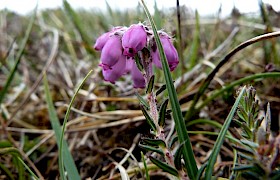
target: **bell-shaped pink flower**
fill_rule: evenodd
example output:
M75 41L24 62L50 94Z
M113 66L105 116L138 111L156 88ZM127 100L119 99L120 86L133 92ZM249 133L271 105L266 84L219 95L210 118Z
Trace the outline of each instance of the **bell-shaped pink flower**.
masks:
M101 51L103 48L105 44L108 40L111 32L108 32L103 34L99 37L98 37L94 46L94 49L98 51Z
M101 61L102 65L101 66L105 69L109 69L117 63L119 59L123 58L124 57L122 53L122 47L121 40L119 35L110 35L109 38L103 48L101 54Z
M127 58L126 62L125 73L127 73L131 72L133 65L135 62L136 61L132 58Z
M137 52L141 50L146 46L147 42L147 33L143 25L141 24L137 24L129 27L125 33L123 34L122 41L122 46L124 49L124 55L131 57L135 57L134 56Z
M98 65L102 67L102 71L103 75L105 81L108 81L114 84L116 80L118 80L125 72L125 68L123 67L126 67L126 58L125 56L121 56L120 60L119 58L117 62L117 63L110 68L109 69L105 67L105 69L102 64Z
M171 39L170 38L167 34L161 34L160 37L161 42L167 59L170 70L173 71L177 66L179 62L179 59L177 51L172 43ZM152 48L151 57L152 55L153 62L156 66L157 67L162 69L162 65L160 60L159 51L158 53L158 48Z
M101 51L106 43L109 39L110 36L114 35L114 33L118 34L122 34L124 30L125 31L128 28L123 26L122 26L119 26L112 28L112 30L103 34L99 37L97 39L94 46L94 49L98 51ZM118 32L120 33L115 33Z
M142 73L141 72L137 67L136 63L135 62L132 64L131 73L131 74L133 82L133 87L136 88L145 88L146 85L145 80Z

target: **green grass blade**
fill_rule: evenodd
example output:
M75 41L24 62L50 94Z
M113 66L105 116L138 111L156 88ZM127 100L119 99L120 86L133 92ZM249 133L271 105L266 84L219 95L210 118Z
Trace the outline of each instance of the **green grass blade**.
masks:
M37 7L36 5L35 11L34 9L33 15L29 23L23 39L18 52L16 56L15 63L9 75L5 84L0 92L0 104L1 104L4 98L13 79L17 69L22 56L26 45L28 40L34 23L36 18Z
M199 16L198 11L195 11L196 26L195 30L194 37L190 50L189 55L187 62L189 62L189 69L192 69L197 63L198 58L198 54L200 43L200 27Z
M174 87L173 82L169 68L163 48L159 38L155 24L150 14L146 5L143 0L142 1L143 7L152 27L157 46L159 51L165 79L171 105L173 117L175 122L175 126L178 136L180 143L184 144L183 147L183 155L185 163L186 168L190 179L194 179L198 170L197 167L193 152L192 147L187 131L182 114L178 100L177 94Z
M246 87L247 86L244 86L241 91L234 104L230 112L227 117L221 130L218 136L215 144L213 148L213 150L209 159L208 164L206 168L205 174L205 178L206 180L210 180L212 178L212 174L213 170L218 154L219 153L225 137L230 124L233 117L240 101L245 91Z
M64 163L63 158L64 160L63 155L63 145L64 133L66 128L66 124L68 120L70 114L71 108L76 97L79 91L85 82L93 71L94 70L91 70L82 81L78 87L71 100L67 109L63 123L62 130L62 134L60 138L59 153L59 158L60 156L59 161L60 169L61 169L63 173L64 171L64 165L63 165ZM73 167L71 168L75 168L77 167ZM73 166L75 166L74 164ZM70 177L71 179L71 176Z
M143 162L145 171L146 179L146 180L150 180L149 171L148 166L147 168L147 164L143 153L141 150L141 158Z
M29 165L25 164L25 162L18 156L17 158L18 160L26 169L31 175L35 180L39 180L39 178L34 174L36 173L32 172L32 170L27 166Z
M82 26L82 21L77 14L72 8L68 2L66 1L68 0L63 0L63 4L64 8L65 9L68 16L69 16L73 23L75 27L78 31L81 36L82 39L85 44L84 45L87 52L91 54L95 54L95 52L92 47L92 43L91 40L84 29L83 24Z
M53 102L51 97L46 75L44 75L44 88L46 96L47 106L48 104L48 110L52 127L54 131L58 147L59 149L60 147L60 141L62 134L61 126L54 107ZM76 167L72 156L68 148L67 142L64 139L63 144L63 150L62 148L63 154L64 164L67 172L68 174L69 179L73 179L76 180L80 179L80 177L78 171ZM66 179L65 175L64 173L60 175ZM64 168L62 171L60 168L60 172L64 171Z
M1 163L0 164L0 169L2 173L2 175L6 175L8 179L13 180L14 180L13 174L11 172L8 168Z
M19 173L18 178L20 179L24 179L24 171L23 167L25 167L29 173L33 176L33 178L37 180L39 179L32 171L24 162L21 158L21 154L20 154L19 150L13 147L9 147L5 148L1 148L0 151L0 155L3 155L8 154L12 155L15 161L16 165L18 168L18 175ZM5 167L3 170L6 172ZM12 176L11 174L8 176ZM9 173L8 171L7 173Z
M226 91L234 87L242 84L249 81L262 79L269 78L279 78L280 76L280 72L266 72L268 73L263 73L255 74L248 76L245 77L237 80L233 82L221 89L217 90L217 92L215 92L202 103L196 110L197 111L198 111L208 104L211 101L220 95L221 95Z

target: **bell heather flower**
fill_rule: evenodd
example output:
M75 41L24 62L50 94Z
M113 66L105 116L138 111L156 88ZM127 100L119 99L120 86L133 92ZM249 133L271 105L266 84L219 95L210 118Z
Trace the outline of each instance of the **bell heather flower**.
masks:
M97 39L95 44L94 47L95 50L100 51L102 50L105 44L108 40L111 32L106 32L108 33L105 33L98 38Z
M122 50L121 37L118 35L111 35L108 39L102 50L101 55L101 66L105 69L111 69L111 67L117 63L119 59L124 58L126 57L124 55L123 57Z
M122 32L126 30L126 27L118 26L120 27L116 27L112 28L112 30L108 32L105 33L99 37L98 37L94 46L94 49L98 51L101 51L108 40L109 40L110 36L114 35L114 33L118 31L119 32L120 32L119 34L124 33ZM115 33L117 34L119 33Z
M133 82L133 87L136 88L145 88L146 85L144 77L140 70L138 68L135 62L132 65L131 74Z
M125 33L123 34L122 41L122 46L124 49L124 55L131 57L133 57L137 52L141 50L146 46L147 40L147 33L143 25L141 24L137 24L129 27Z
M118 59L117 63L110 68L108 69L109 68L104 68L102 64L100 66L102 67L102 71L103 75L105 81L108 81L114 84L116 80L120 78L125 72L125 68L123 67L126 67L126 58L127 57L123 56L121 57L119 58L121 59Z
M102 72L105 80L113 83L117 80L123 75L129 73L131 74L134 88L145 88L147 79L153 74L152 61L157 68L162 68L159 53L153 37L153 32L147 27L142 24L135 24L128 27L115 27L110 31L100 36L96 41L94 48L99 51L101 51L101 62L99 66L102 68ZM173 71L177 66L179 62L178 54L175 48L172 43L171 39L166 32L161 31L157 33L159 33L161 42L171 71ZM139 63L142 63L145 71L144 75L138 68L135 61L134 57L137 53L139 56ZM147 47L151 45L151 48ZM145 51L142 49L145 48Z
M163 47L164 53L165 51L166 56L169 66L170 70L173 71L177 66L179 62L179 59L177 51L173 45L171 39L166 33L162 32L160 32L160 39ZM153 62L156 66L157 67L162 69L162 65L160 60L159 51L158 53L158 48L154 47L153 46L151 54L153 61Z

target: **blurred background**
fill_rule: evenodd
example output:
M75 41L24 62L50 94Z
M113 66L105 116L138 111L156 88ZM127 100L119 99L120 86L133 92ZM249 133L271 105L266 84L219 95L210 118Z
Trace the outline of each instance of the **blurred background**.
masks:
M209 1L201 0L184 0L180 1L180 5L185 5L193 10L197 9L200 15L204 16L216 14L220 6L222 7L222 16L228 16L234 6L242 13L248 13L257 12L259 9L258 0L248 0L244 1L236 0L213 0ZM0 0L0 9L6 8L14 11L21 14L25 14L33 10L37 2L39 9L54 8L62 7L62 0L37 0L20 0L22 1L14 0ZM106 0L69 0L69 2L73 8L78 8L89 9L98 8L106 11ZM138 0L129 0L131 1L123 0L107 0L107 2L111 7L112 9L116 9L135 8L138 4ZM159 9L164 9L176 6L176 1L166 0L156 0ZM280 10L280 4L278 0L263 0L263 3L267 3L273 6L276 11ZM152 13L153 11L153 5L155 0L147 0L146 2Z

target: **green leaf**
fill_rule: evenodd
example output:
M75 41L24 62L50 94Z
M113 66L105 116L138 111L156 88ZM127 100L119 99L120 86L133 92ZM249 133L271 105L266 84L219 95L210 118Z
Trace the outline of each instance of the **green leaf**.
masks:
M209 159L205 174L205 179L207 180L211 180L213 170L217 157L219 153L225 137L230 124L233 117L240 101L246 89L246 86L244 86L241 91L234 104L230 112L227 117L221 130L218 136Z
M153 163L164 171L169 173L170 174L171 174L177 177L179 176L179 174L177 170L171 166L151 156L149 157L150 159Z
M149 105L140 94L139 96L139 93L135 92L137 93L135 93L138 99L143 106L144 106L148 111L150 107L149 106Z
M1 89L0 94L0 106L10 86L16 72L20 61L24 51L25 47L30 36L31 31L36 18L37 7L36 5L35 11L34 9L33 15L31 19L25 32L24 38L23 39L19 48L19 50L17 54L15 59L15 63L4 85Z
M160 139L155 139L147 138L143 138L142 141L148 145L153 146L160 147L158 146L162 147L166 147L166 145L164 141Z
M64 135L66 127L66 124L68 120L70 114L71 108L76 97L79 91L85 82L93 71L94 70L90 70L89 72L82 81L79 85L72 98L67 109L64 119L62 127L62 134L60 139L59 152L59 158L60 156L59 160L62 172L64 171L64 167L63 163L64 165L63 156L63 145ZM75 167L73 167L71 168L76 168L75 164L71 165Z
M154 81L155 77L153 74L150 78L146 91L146 94L151 93L153 89L154 85Z
M141 104L140 106L142 111L144 116L145 116L146 119L148 123L151 127L154 132L156 132L156 125L154 123L152 118L147 111Z
M169 148L171 148L178 140L178 136L174 136L171 140L169 144Z
M167 98L162 104L159 110L159 121L158 119L159 126L163 127L165 123L166 113L166 111L168 103L169 100Z
M62 134L61 125L60 125L58 117L56 113L50 93L49 87L46 75L44 75L44 88L46 96L46 101L48 106L48 110L52 128L53 128L55 135L58 147L59 149L60 147L60 141ZM79 180L80 178L78 171L76 167L72 156L68 148L67 142L64 139L63 141L63 145L62 149L63 155L64 165L68 174L69 179ZM63 173L59 175L63 178L67 179L66 178L64 173ZM64 172L64 168L60 169L60 172Z
M176 169L180 170L181 168L182 170L182 164L181 159L182 155L183 145L181 144L176 151L174 157L174 162Z
M149 151L155 152L161 155L164 155L163 151L159 149L148 145L144 145L139 143L139 145L138 146L143 149Z
M254 169L254 165L241 165L236 167L232 170L239 171L245 171L249 170Z
M144 166L146 178L146 180L150 180L149 171L148 166L147 168L147 164L143 153L141 150L141 156Z
M192 147L187 131L182 114L176 91L174 87L173 80L172 80L170 71L164 51L154 22L152 17L146 5L143 0L142 1L142 3L146 14L152 27L157 47L159 52L163 70L169 97L171 104L172 112L175 124L175 126L179 139L180 143L182 143L186 141L183 146L183 155L185 163L186 168L190 179L194 179L198 170L197 167L193 152Z
M166 91L166 85L165 84L161 86L156 92L156 96L157 96L163 92L165 89Z

